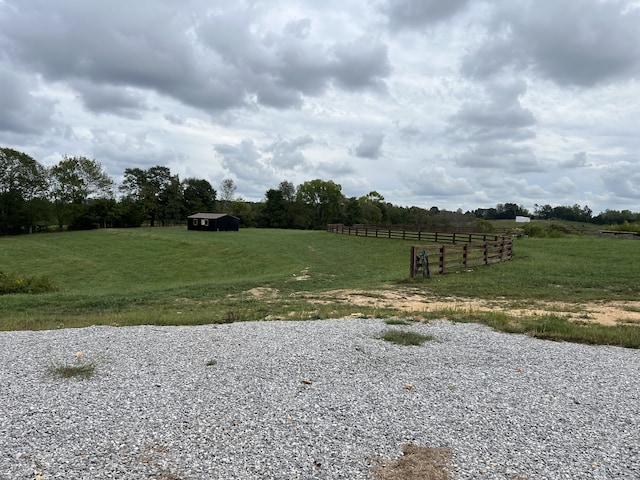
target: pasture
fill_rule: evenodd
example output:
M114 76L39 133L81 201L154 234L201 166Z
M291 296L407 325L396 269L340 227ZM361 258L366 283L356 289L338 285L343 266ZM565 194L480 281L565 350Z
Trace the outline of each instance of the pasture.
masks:
M420 320L446 317L455 321L479 321L505 331L522 332L554 339L640 347L640 273L640 242L584 236L516 239L513 261L436 276L430 280L409 280L409 248L415 242L345 236L319 231L244 229L238 232L197 232L179 228L143 228L139 229L109 229L0 238L0 273L21 276L45 276L58 290L49 293L0 295L0 330L69 328L91 325L187 325L275 319L314 319L363 316ZM608 327L592 321L595 307L616 304L625 315L611 318ZM397 299L420 298L425 301L409 308L402 301L391 302L389 292ZM349 301L357 291L360 301Z

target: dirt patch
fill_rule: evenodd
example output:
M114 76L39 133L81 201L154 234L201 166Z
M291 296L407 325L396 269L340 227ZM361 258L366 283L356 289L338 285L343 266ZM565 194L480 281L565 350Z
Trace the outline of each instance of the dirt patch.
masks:
M403 456L386 464L384 463L374 468L373 473L375 480L450 480L452 470L451 451L446 448L433 448L423 447L411 444L403 445Z
M279 291L275 289L264 287L259 287L248 290L249 294L258 299L273 299L278 297Z
M640 325L640 302L599 302L575 304L563 302L538 302L526 307L514 307L513 302L498 298L489 300L455 297L442 298L431 297L417 290L407 289L363 291L357 290L336 290L317 295L308 295L308 301L322 303L338 302L350 304L354 306L365 306L377 308L390 308L412 313L446 310L467 311L500 311L515 316L542 316L552 314L566 317L568 320L600 324L609 326L625 324L632 325Z

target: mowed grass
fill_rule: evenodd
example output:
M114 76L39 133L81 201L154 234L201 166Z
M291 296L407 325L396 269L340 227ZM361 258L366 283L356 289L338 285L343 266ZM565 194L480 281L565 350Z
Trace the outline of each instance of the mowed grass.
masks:
M398 310L346 305L332 300L327 294L322 303L312 302L307 298L340 289L365 290L410 288L424 291L425 295L446 297L453 296L512 300L514 304L541 301L583 302L621 300L637 300L640 296L640 241L571 236L554 239L519 239L515 241L513 261L486 267L479 267L445 275L434 275L431 280L409 280L409 242L337 235L319 231L244 229L238 232L195 232L180 228L113 229L0 238L0 272L45 276L59 289L53 293L0 295L0 329L45 329L93 325L178 324L182 325L287 318L293 319L332 318L348 315L356 311L366 315L386 317L402 314ZM529 319L515 320L479 313L471 318L457 318L462 321L480 321L504 330L522 331L547 338L572 340L572 326L562 319L545 319L537 334ZM587 342L640 346L639 327L606 327L605 334L586 332ZM261 293L253 295L250 291L258 288Z
M168 324L193 324L224 321L255 320L297 309L310 310L308 305L299 305L294 293L301 290L314 292L353 287L371 288L402 277L407 270L407 250L396 243L333 235L324 232L250 229L237 232L194 232L181 228L115 229L0 238L0 267L3 271L45 275L58 287L58 292L39 295L0 295L0 324L3 329L32 329L104 324L128 325L145 323ZM285 301L268 303L247 293L252 288L276 289Z
M499 297L520 300L538 300L575 302L625 300L638 300L640 296L640 242L636 240L627 240L571 235L559 238L527 238L514 240L514 256L513 261L493 265L488 268L482 267L465 270L442 276L436 276L430 287L436 293L488 299Z

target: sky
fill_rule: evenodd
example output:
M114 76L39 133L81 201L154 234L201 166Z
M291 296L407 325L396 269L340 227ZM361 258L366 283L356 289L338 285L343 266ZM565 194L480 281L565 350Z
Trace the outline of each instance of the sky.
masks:
M468 211L512 202L533 211L536 205L588 206L596 214L608 209L640 212L640 5L637 1L609 0L270 0L266 1L164 0L0 0L0 146L25 152L46 166L58 163L64 155L97 159L117 183L126 169L163 165L182 178L205 178L218 190L223 179L234 179L237 195L248 201L263 201L266 191L286 180L296 185L316 178L341 184L343 195L359 197L375 190L393 205Z

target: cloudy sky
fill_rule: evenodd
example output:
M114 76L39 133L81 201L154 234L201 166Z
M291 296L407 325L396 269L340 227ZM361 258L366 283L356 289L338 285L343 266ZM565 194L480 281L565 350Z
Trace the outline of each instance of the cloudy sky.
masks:
M317 178L338 182L347 196L362 196L375 189L393 204L468 210L512 201L533 211L534 205L588 205L595 214L607 209L640 211L640 6L637 1L609 0L266 0L262 1L168 0L0 0L0 146L22 150L47 166L58 162L64 154L98 159L117 182L126 168L165 165L181 177L207 178L216 189L224 178L233 178L244 200L262 200L266 191L286 179L296 185Z

